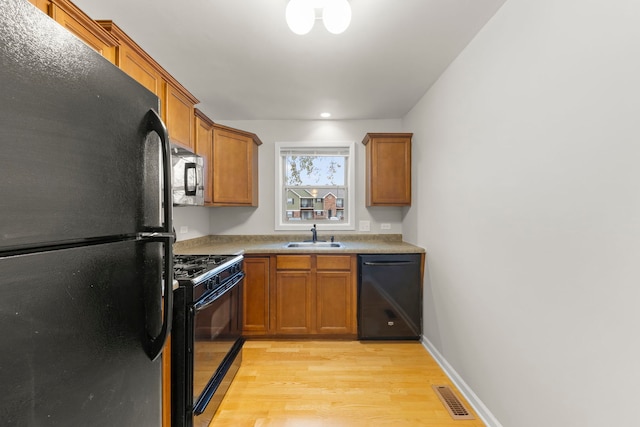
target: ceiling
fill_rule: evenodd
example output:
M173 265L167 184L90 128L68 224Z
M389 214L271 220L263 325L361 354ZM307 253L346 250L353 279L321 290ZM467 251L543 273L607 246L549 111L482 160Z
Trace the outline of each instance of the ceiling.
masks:
M309 34L302 36L292 33L287 27L284 16L287 0L71 0L93 19L111 19L201 101L197 107L214 120L316 120L323 111L332 112L332 119L388 119L404 117L451 62L506 0L350 0L352 11L352 25L341 35L330 34L319 21Z

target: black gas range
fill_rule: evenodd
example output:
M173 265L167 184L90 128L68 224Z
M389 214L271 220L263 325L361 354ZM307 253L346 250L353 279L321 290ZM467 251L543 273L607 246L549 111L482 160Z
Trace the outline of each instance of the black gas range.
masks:
M241 315L242 285L244 276L242 255L175 255L174 260L174 275L180 286L174 293L174 308L172 335L172 426L193 426L208 425L240 365L243 344Z
M174 276L181 286L185 286L192 287L194 292L193 300L197 300L207 293L218 290L219 287L225 286L230 279L242 271L243 255L174 255Z

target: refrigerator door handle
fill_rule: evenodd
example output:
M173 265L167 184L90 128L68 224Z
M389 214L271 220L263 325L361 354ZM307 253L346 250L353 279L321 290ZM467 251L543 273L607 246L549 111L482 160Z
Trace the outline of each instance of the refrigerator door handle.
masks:
M162 171L164 184L163 193L163 210L164 220L162 230L165 233L172 233L172 200L173 196L171 187L172 183L171 170L172 170L171 159L170 142L167 129L159 116L155 111L151 109L147 112L145 120L147 132L155 131L160 138L162 146Z
M164 296L163 305L163 323L158 337L147 336L145 342L145 351L150 359L154 360L161 354L171 329L173 301L173 256L172 245L174 241L172 222L172 203L170 143L167 129L158 114L152 109L147 112L145 119L147 132L155 131L160 138L162 146L163 200L163 210L164 220L161 234L152 233L148 236L141 232L143 238L147 238L153 241L160 241L164 243L164 274L163 289L158 289L159 293L163 292Z
M145 236L148 242L162 242L164 247L164 258L163 256L165 277L162 289L158 288L158 293L156 297L161 298L163 295L162 326L158 336L152 337L147 334L144 344L144 348L149 358L153 361L161 354L167 339L171 331L172 322L173 296L174 285L173 272L173 257L172 250L173 238L171 235L155 233Z

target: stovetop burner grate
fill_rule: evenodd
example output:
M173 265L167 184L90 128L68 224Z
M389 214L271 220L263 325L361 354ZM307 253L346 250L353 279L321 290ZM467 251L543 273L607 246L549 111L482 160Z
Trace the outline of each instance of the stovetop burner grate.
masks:
M205 273L218 268L224 264L236 258L236 256L228 255L176 255L174 258L174 275L176 279L192 279L200 276Z

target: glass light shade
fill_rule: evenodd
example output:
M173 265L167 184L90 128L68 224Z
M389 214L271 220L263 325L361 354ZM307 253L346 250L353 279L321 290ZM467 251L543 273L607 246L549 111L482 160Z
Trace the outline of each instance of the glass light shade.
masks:
M315 11L312 4L309 0L290 0L286 8L286 20L288 25L292 32L301 35L307 34L313 27L315 20Z
M350 23L352 14L350 5L347 0L326 0L323 10L323 22L327 30L328 31L334 34L339 34L345 31L348 27Z

